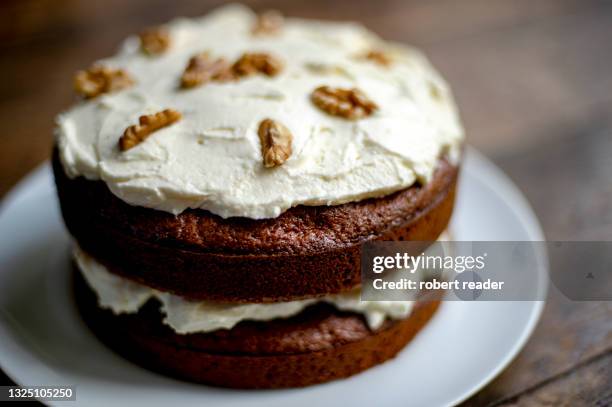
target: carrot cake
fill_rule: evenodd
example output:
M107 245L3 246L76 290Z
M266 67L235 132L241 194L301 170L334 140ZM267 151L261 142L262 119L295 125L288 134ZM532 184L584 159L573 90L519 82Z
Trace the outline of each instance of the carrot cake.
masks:
M53 167L64 221L74 239L75 295L84 320L103 341L136 363L187 380L228 387L265 388L304 386L349 376L394 357L433 316L440 302L436 295L409 301L360 301L360 247L371 240L435 241L444 233L452 213L464 134L449 87L419 51L404 45L385 42L358 24L292 19L273 12L257 14L244 7L231 4L198 19L179 19L127 39L115 56L98 61L74 77L80 101L57 117Z

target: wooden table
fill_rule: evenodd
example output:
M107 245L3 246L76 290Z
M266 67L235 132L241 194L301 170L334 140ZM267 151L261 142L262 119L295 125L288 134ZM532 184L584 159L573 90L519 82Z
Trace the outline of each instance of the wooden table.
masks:
M583 240L612 240L612 2L588 0L448 0L326 1L322 0L270 1L247 1L256 9L278 8L289 15L346 20L360 20L387 39L407 42L424 48L455 89L471 144L482 150L501 166L522 189L537 211L548 239ZM72 102L71 74L96 59L111 54L124 36L177 15L200 15L220 1L107 0L98 3L72 0L13 0L2 2L0 22L0 122L4 125L0 138L0 196L9 190L20 178L50 155L54 115ZM495 405L612 405L612 302L571 302L553 289L540 323L524 350L500 376L464 404L468 406Z

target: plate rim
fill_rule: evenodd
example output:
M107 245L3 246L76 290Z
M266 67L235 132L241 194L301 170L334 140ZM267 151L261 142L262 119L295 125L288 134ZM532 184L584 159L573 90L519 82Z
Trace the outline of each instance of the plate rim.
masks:
M521 209L511 208L520 219L526 218L523 224L532 241L546 241L545 236L540 223L530 203L513 181L496 165L482 153L472 146L467 145L466 150L472 160L482 166L487 168L487 177L475 172L470 174L489 186L496 181L495 188L503 188L506 194L511 195L513 201L519 203ZM460 404L481 390L489 383L502 373L517 356L524 347L536 328L541 317L547 300L537 300L535 301L525 301L533 304L528 321L523 329L522 333L512 348L491 372L480 380L473 390L467 392L462 396L453 401L452 405ZM549 287L548 280L544 278L539 284L543 298L547 298ZM549 272L549 261L547 253L543 253L542 258L544 271Z

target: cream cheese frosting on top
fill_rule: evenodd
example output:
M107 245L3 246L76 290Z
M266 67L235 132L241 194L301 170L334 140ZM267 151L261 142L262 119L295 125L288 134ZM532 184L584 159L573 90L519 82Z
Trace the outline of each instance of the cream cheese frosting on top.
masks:
M407 46L384 42L358 24L287 19L277 35L252 35L256 14L244 7L230 4L198 19L177 19L165 25L171 37L170 47L162 55L150 56L141 52L138 38L128 38L117 55L98 62L106 66L125 69L136 82L132 87L79 102L57 118L56 137L61 163L68 176L104 181L116 196L128 203L178 214L188 208L201 208L223 217L271 218L296 205L333 205L384 195L430 179L441 155L458 161L463 132L449 88L421 53ZM255 75L228 82L212 82L190 89L180 89L180 78L190 58L205 51L233 62L246 52L265 52L282 61L284 69L276 76ZM309 97L313 90L324 85L343 88L358 88L378 105L378 111L356 121L330 115L315 106ZM284 164L273 168L264 168L257 126L267 117L281 123L293 134L292 154ZM117 145L124 129L138 122L138 116L157 112L167 108L177 110L184 116L176 123L153 133L147 140L127 151L120 151ZM381 51L390 56L392 64L384 66L360 57L371 50Z

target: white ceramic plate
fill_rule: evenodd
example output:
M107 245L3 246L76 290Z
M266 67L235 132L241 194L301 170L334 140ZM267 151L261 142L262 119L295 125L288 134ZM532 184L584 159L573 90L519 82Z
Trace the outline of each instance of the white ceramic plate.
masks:
M534 328L543 307L543 302L446 302L431 322L397 358L351 378L302 389L263 391L236 391L181 382L150 372L122 359L104 346L91 334L79 318L72 299L69 275L69 239L60 219L49 165L44 165L25 179L7 197L0 209L0 366L16 382L23 385L76 385L77 405L141 405L271 406L442 406L456 404L474 393L501 371L519 351ZM537 220L523 197L503 173L477 152L468 150L461 178L458 201L453 223L454 238L458 240L544 240ZM545 291L547 286L546 272L534 279L540 290ZM546 258L542 254L541 262L546 265Z

